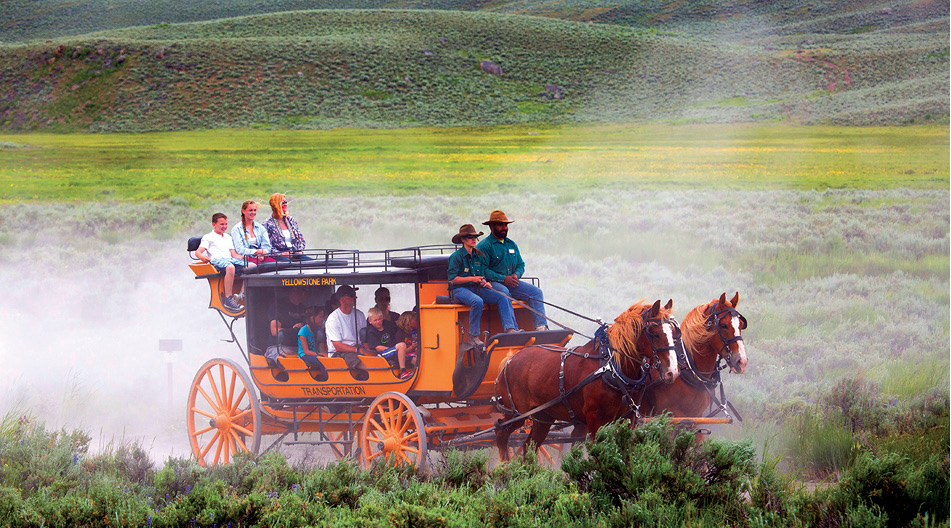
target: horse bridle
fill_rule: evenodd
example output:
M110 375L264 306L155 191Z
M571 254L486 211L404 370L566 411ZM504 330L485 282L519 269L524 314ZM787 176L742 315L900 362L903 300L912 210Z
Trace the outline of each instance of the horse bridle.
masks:
M738 334L728 338L724 336L723 330L718 323L722 315L727 314L733 317L738 317L741 323L740 330L747 329L747 319L734 308L730 306L725 306L717 311L718 304L714 308L711 314L707 318L705 322L706 329L715 328L722 344L722 348L718 351L718 355L725 350L723 357L729 366L732 362L732 352L729 347L732 344L743 340L742 335Z

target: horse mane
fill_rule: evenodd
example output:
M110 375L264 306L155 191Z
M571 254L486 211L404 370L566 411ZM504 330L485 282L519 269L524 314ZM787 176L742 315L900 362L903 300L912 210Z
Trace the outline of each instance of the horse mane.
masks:
M644 304L641 300L616 317L614 323L607 328L607 334L616 359L622 359L631 364L641 359L641 355L637 350L636 342L644 327L643 313L651 308L653 304ZM670 317L670 310L661 307L659 316L665 318Z
M718 303L718 299L715 299L708 303L697 306L686 315L681 325L682 341L688 352L700 354L701 345L710 340L716 331L714 327L707 328L706 321L708 317L705 313L707 309L713 307Z

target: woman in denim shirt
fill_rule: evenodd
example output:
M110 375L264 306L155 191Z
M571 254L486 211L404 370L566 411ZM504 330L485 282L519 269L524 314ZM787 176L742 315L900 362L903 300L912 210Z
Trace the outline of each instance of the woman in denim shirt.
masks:
M252 261L259 263L274 260L270 254L273 250L266 230L263 225L254 221L258 205L253 199L243 202L241 209L241 222L233 228L231 234L235 248L238 253L247 257ZM278 260L286 260L286 257L282 259L278 256Z
M283 254L288 253L293 258L310 260L300 254L306 249L306 243L295 219L287 214L287 201L285 195L280 193L274 193L269 200L269 204L272 210L272 216L264 224L273 250Z

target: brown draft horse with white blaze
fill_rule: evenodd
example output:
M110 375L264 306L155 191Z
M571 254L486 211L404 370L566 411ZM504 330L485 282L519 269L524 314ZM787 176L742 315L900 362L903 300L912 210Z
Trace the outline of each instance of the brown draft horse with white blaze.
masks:
M522 426L530 414L533 423L529 436L520 450L524 454L531 443L537 449L545 440L554 422L573 423L583 425L592 439L600 427L638 410L636 402L651 377L650 372L656 369L660 379L672 384L679 374L675 351L679 345L680 331L670 316L672 300L664 307L658 299L654 304L636 304L617 317L612 325L601 328L587 344L571 350L559 347L531 346L517 352L502 369L496 381L497 403L504 416L496 426L496 443L503 461L509 459L508 441L512 432Z
M683 346L690 360L684 355L681 359L681 376L672 384L652 387L645 395L645 415L657 415L668 411L675 417L700 417L710 407L714 390L720 381L718 366L720 359L724 360L732 372L742 374L747 366L747 357L741 331L747 327L746 319L736 311L739 298L738 291L731 301L726 300L725 293L708 303L697 306L686 316L681 324Z

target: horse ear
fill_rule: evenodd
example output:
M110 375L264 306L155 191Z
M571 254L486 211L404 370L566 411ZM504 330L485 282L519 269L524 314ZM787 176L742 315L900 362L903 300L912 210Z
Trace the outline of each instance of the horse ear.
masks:
M736 308L738 303L739 298L739 294L737 291L736 293L731 301L732 306L735 308Z
M661 302L659 298L652 306L650 310L650 317L657 317L660 311L660 304Z
M720 305L725 305L726 303L726 301L725 292L720 295L718 303Z
M672 309L673 303L672 299L669 299L667 303L664 305L664 309L668 311Z

